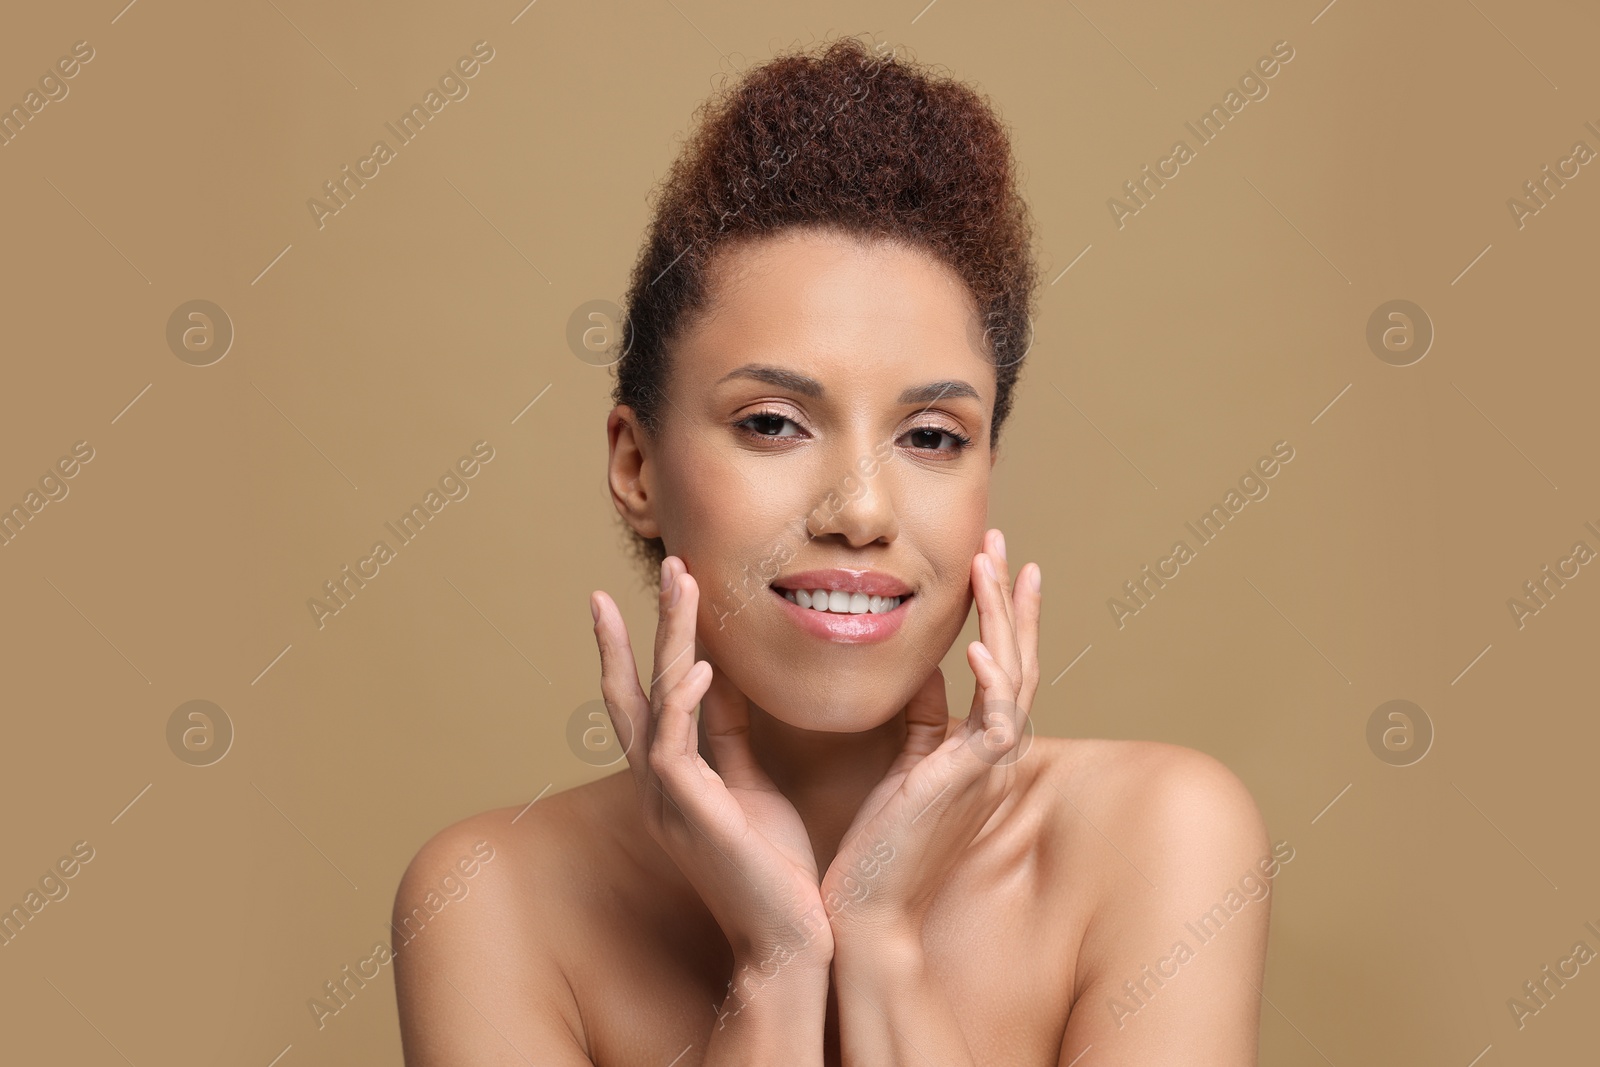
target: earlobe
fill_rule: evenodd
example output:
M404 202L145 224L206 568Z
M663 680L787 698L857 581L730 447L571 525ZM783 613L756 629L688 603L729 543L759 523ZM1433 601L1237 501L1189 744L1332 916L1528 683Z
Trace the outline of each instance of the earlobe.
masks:
M650 493L650 474L649 441L639 426L631 407L619 404L608 417L607 428L610 449L607 474L609 487L614 506L629 526L644 538L660 537Z

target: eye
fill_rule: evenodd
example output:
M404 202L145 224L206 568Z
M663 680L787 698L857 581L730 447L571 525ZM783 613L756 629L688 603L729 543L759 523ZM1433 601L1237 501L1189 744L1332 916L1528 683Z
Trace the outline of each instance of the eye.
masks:
M744 430L749 436L766 439L798 437L798 434L767 431L780 431L785 424L798 428L798 424L783 414L772 410L763 410L752 414L737 422L735 426Z
M921 450L957 453L964 451L971 443L971 438L947 426L930 425L915 428L909 431L906 436L916 438L923 442L932 440L933 444L920 444L916 446ZM949 447L940 447L939 442L941 438L948 438L954 443Z

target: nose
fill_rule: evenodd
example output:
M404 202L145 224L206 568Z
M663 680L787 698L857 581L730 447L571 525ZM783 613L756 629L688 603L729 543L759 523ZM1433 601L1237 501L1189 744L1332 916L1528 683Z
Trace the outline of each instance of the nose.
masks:
M892 542L898 535L898 520L894 504L893 451L877 447L877 441L853 439L842 447L837 460L826 465L827 479L814 496L817 501L805 523L812 538L836 537L853 547L862 547L877 541Z

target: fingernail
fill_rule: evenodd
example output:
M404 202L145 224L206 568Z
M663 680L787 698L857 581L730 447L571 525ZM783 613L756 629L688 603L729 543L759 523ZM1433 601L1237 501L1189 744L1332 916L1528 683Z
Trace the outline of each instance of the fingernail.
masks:
M1002 560L1006 560L1006 548L1005 539L1003 533L997 530L996 535L997 552Z
M594 622L598 623L599 609L598 602L595 596L591 594L590 602L591 612Z
M661 580L661 592L665 593L669 589L672 579L672 569L669 561L664 561L660 568Z
M672 591L669 599L668 608L675 607L681 596L682 589L682 585L675 575L672 587Z
M986 575L993 580L997 580L997 575L989 555L986 553L980 556L981 565Z
M983 658L992 662L993 658L985 646L980 643L977 647L977 653Z
M1032 587L1034 592L1037 593L1040 591L1042 584L1042 569L1036 564L1034 573L1032 577Z

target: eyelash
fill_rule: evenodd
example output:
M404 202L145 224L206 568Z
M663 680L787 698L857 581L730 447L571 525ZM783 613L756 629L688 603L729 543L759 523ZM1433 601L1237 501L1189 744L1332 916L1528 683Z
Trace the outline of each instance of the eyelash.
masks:
M964 452L971 444L971 438L946 425L925 425L911 428L907 433L912 433L924 431L941 433L953 439L957 443L953 449L930 448L918 449L922 452L950 452L958 455ZM737 422L735 426L744 430L748 437L766 440L775 439L777 435L762 434L748 428L748 424L762 418L767 418L798 425L794 420L778 411L763 409L750 414Z

